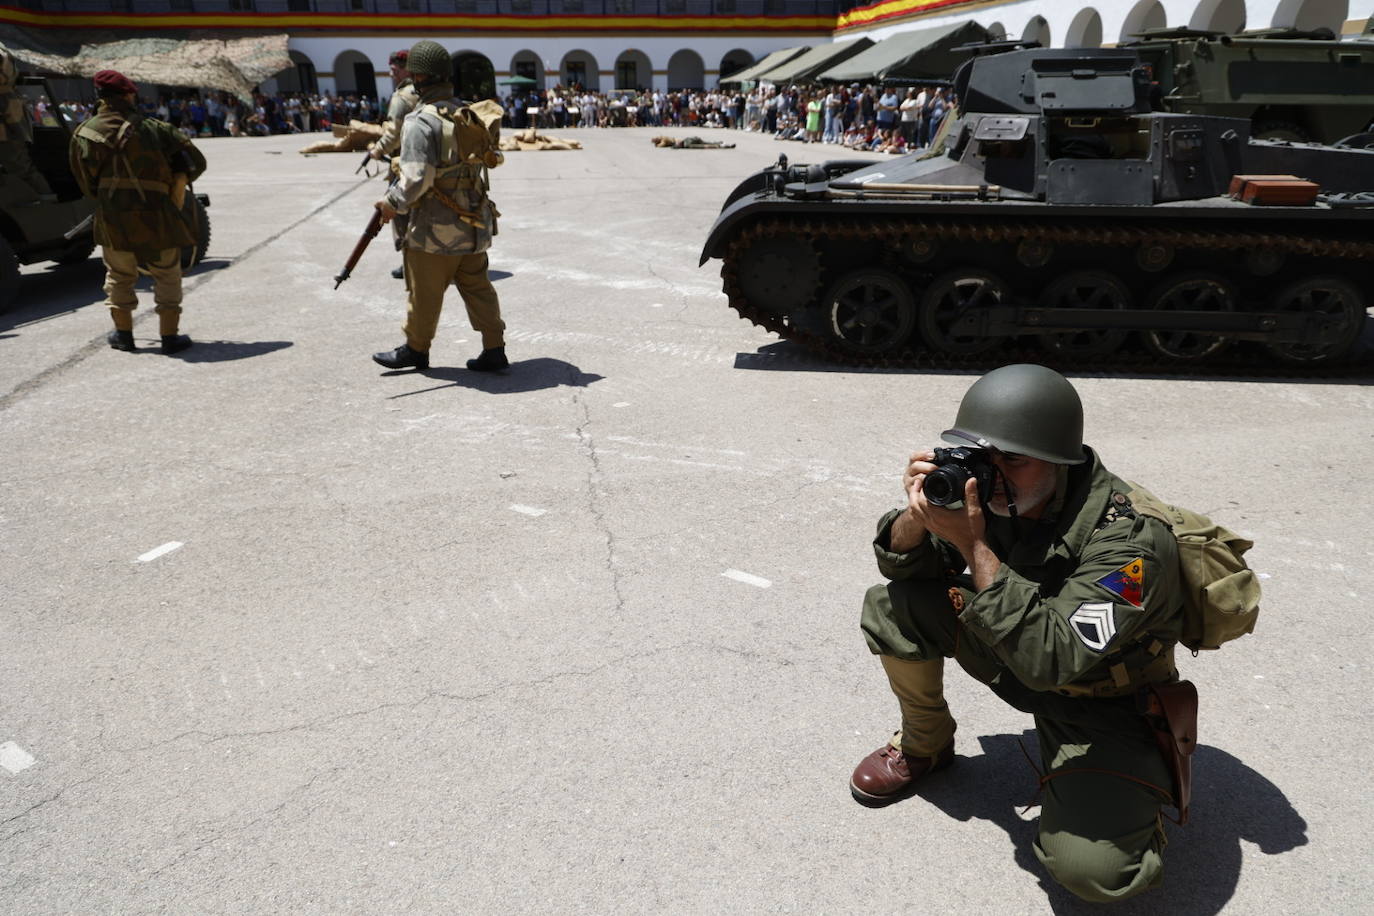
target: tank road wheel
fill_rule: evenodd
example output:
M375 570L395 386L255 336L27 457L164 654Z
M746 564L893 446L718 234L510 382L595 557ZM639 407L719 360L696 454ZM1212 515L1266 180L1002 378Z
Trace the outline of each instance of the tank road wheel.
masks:
M1123 282L1109 272L1094 270L1079 270L1063 275L1051 283L1041 296L1040 304L1047 308L1081 308L1125 310L1130 308L1131 300L1129 291ZM1040 344L1048 351L1057 355L1071 357L1095 357L1108 354L1119 348L1129 334L1129 330L1117 328L1096 328L1073 331L1043 332L1039 336Z
M1292 283L1280 291L1273 301L1272 311L1320 315L1321 326L1328 339L1321 343L1269 343L1265 347L1279 359L1291 363L1312 363L1337 359L1345 355L1354 345L1363 330L1367 317L1365 300L1358 288L1345 279L1333 276L1321 276Z
M1153 310L1233 311L1235 307L1234 288L1221 277L1206 273L1184 273L1168 279L1151 293L1149 300L1150 306ZM1142 340L1147 350L1161 359L1178 362L1198 361L1219 352L1231 342L1228 337L1184 330L1151 330L1142 332Z
M799 311L814 300L820 280L819 258L814 248L804 239L793 237L766 237L753 240L739 255L736 268L736 276L739 287L750 306L763 312L780 317Z
M946 273L936 278L925 292L919 310L919 327L927 345L934 351L962 355L970 355L987 351L1002 342L1002 338L989 336L964 328L955 328L960 319L1001 304L1007 295L1006 285L997 277L988 272L959 270Z
M901 347L910 337L915 325L916 315L914 298L906 283L896 274L885 270L869 268L852 271L841 276L828 290L824 301L829 314L831 332L839 346L856 355L875 355L888 353Z

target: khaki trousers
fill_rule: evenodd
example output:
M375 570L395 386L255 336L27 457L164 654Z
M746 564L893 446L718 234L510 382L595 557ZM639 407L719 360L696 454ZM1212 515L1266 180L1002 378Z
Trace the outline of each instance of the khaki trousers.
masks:
M139 259L134 253L102 247L102 255L107 271L104 290L114 325L119 330L132 330L132 314L138 303L135 287L139 274ZM179 249L171 248L161 251L142 267L153 279L155 309L159 316L160 332L164 337L177 334L183 297Z
M456 285L465 305L471 327L481 334L483 349L503 347L505 325L501 317L498 296L488 277L488 257L486 252L458 255L446 255L430 253L416 248L408 247L404 249L405 276L409 297L407 320L403 328L407 345L414 351L428 352L436 334L445 292L450 285Z
M913 716L911 699L901 687L902 677L891 679L903 710L904 730L911 721L940 723L942 711L931 680L939 675L926 665L949 656L1011 706L1034 715L1044 772L1053 777L1045 785L1034 853L1058 883L1088 901L1108 902L1133 896L1162 883L1164 837L1159 809L1167 799L1141 782L1169 791L1173 782L1146 722L1135 710L1133 697L1106 699L1074 698L1028 689L995 653L958 623L945 582L913 578L871 587L866 595L860 624L871 651L881 656L889 669L888 656L925 667L921 708ZM921 736L902 736L902 745L921 744ZM963 588L965 602L973 594Z

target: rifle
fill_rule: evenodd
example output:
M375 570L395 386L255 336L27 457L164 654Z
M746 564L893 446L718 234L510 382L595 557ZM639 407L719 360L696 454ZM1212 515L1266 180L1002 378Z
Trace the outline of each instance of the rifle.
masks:
M382 223L382 214L380 209L374 209L371 218L340 273L335 276L336 283L335 287L336 291L342 283L350 277L351 273L370 243L379 233Z

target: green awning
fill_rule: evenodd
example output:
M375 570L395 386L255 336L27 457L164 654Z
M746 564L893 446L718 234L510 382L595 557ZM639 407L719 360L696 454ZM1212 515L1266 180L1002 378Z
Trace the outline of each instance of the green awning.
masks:
M759 75L758 79L779 84L814 80L816 75L822 71L839 65L874 45L873 41L865 37L814 47L797 57Z
M959 65L972 56L970 52L953 50L962 45L985 41L988 33L984 27L970 20L960 24L897 33L818 74L819 80L841 82L912 82L922 80L948 80Z
M757 80L760 74L794 59L808 51L808 46L798 46L772 52L756 63L742 70L721 78L720 83L738 83Z

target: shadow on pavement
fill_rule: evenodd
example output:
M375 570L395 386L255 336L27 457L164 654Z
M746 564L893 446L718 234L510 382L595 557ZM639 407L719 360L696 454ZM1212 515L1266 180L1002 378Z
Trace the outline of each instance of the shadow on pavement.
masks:
M290 341L268 341L246 342L215 340L200 340L193 337L194 345L190 348L172 356L189 363L201 363L224 362L252 358L288 348L294 344ZM156 348L157 344L153 342L151 352L157 352Z
M443 380L448 383L394 395L387 399L395 399L452 388L469 388L491 394L521 393L564 386L585 387L604 378L600 375L582 372L578 367L561 360L550 358L536 358L512 363L510 368L500 373L483 373L455 367L436 367L422 371L407 370L382 372L383 377L412 376L419 378Z
M104 263L97 255L82 262L64 266L53 263L41 272L22 274L18 295L18 305L0 315L0 332L73 312L84 307L104 303ZM183 275L188 289L193 288L195 276L233 266L231 259L207 258ZM152 309L151 279L141 275L136 288L140 294L142 308Z
M1168 836L1163 885L1110 908L1113 914L1213 914L1221 911L1234 894L1242 870L1242 839L1273 856L1307 844L1306 823L1277 786L1235 757L1217 748L1200 745L1193 759L1194 783L1189 825L1165 825ZM1022 741L1033 756L1038 757L1038 743L1033 729L1019 736L1010 734L979 737L983 753L975 757L961 757L949 771L934 776L908 804L926 802L958 820L985 819L1003 828L1013 841L1015 862L1038 879L1055 914L1102 913L1102 905L1085 902L1058 885L1046 872L1031 850L1037 822L1022 820L1016 812L1031 802L1037 779L1017 742Z
M488 276L489 280L493 282L511 277L513 275L510 271L494 270L489 269Z
M975 378L1000 365L1025 360L1051 366L1070 378L1107 376L1120 378L1230 382L1252 382L1297 381L1313 384L1374 384L1374 318L1371 318L1350 357L1341 365L1329 368L1282 364L1265 355L1254 355L1256 362L1231 364L1201 365L1195 368L1159 363L1156 367L1143 368L1144 354L1134 351L1122 352L1119 366L1106 361L1087 369L1054 358L1033 348L990 354L984 361L965 368L944 368L913 366L860 366L823 358L795 341L783 340L761 346L755 352L737 352L733 368L738 370L903 375L951 375Z

